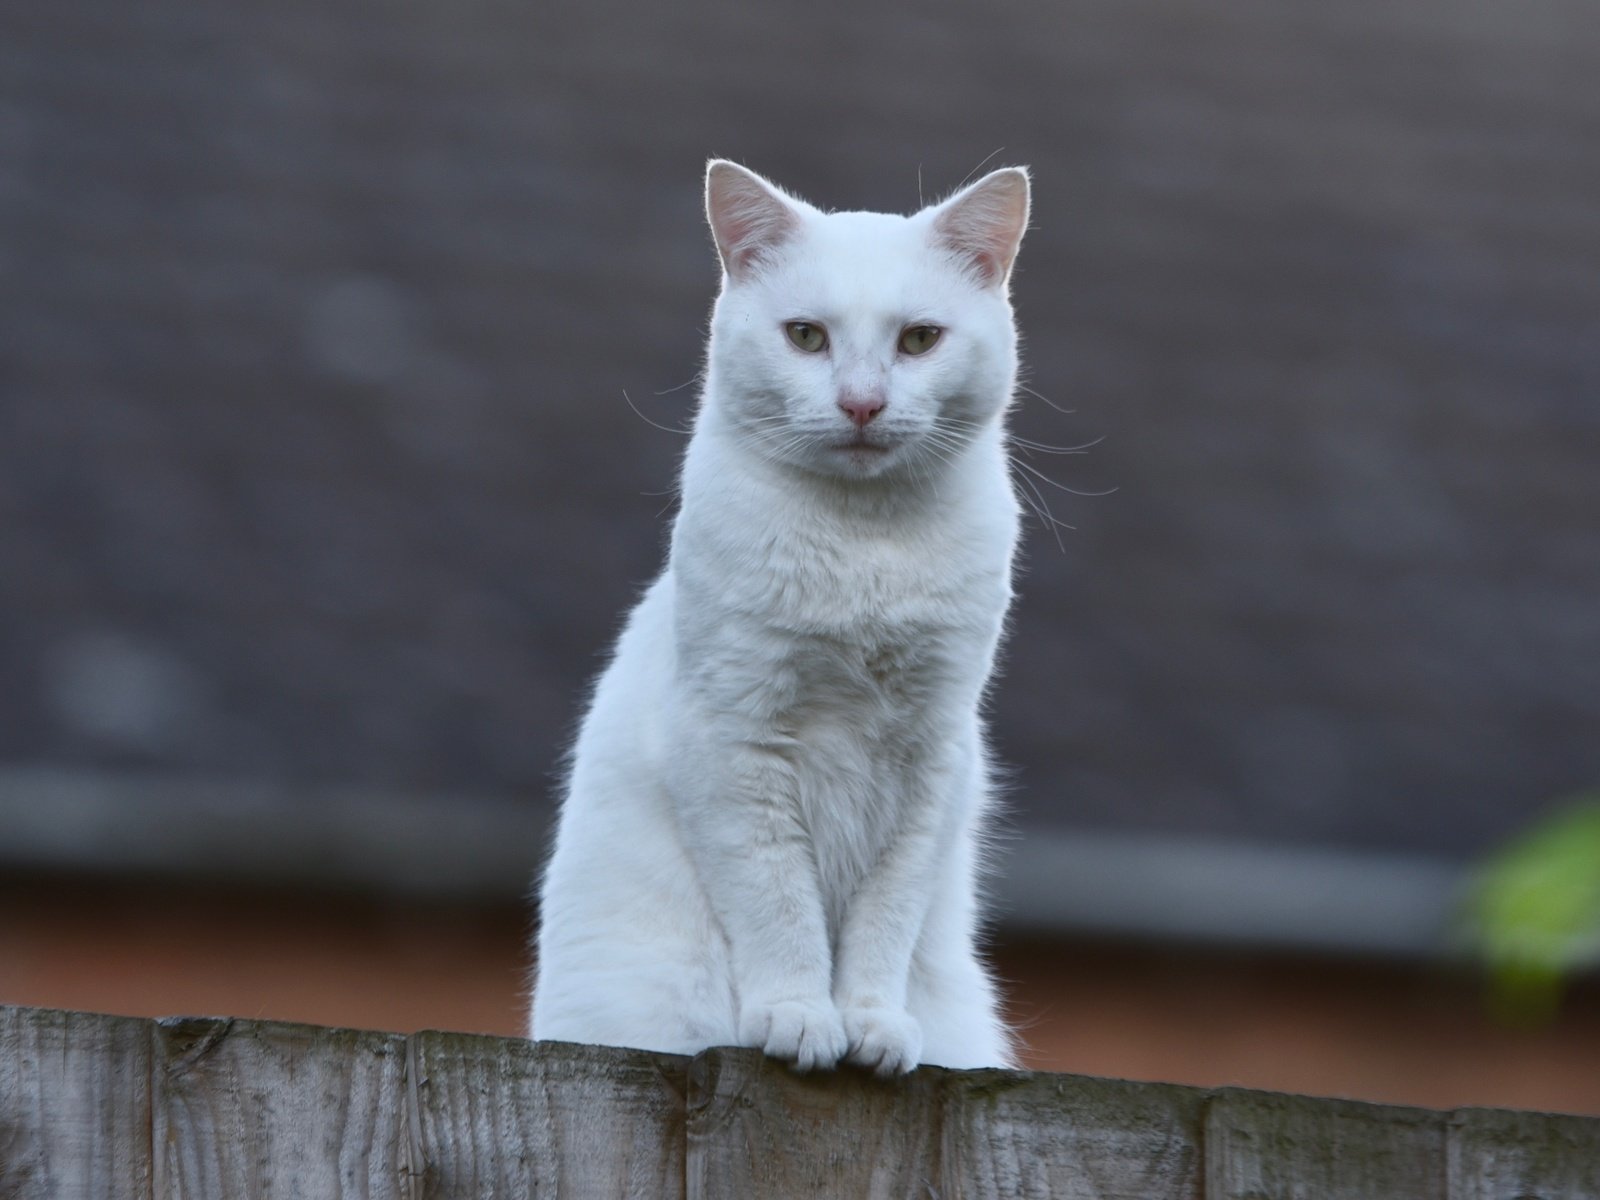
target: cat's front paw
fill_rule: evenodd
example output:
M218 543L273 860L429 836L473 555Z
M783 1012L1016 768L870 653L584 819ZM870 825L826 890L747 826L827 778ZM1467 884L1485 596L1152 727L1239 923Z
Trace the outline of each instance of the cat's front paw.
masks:
M890 1077L911 1071L918 1063L922 1050L922 1032L919 1023L902 1009L878 1006L847 1007L841 1011L848 1043L847 1061L871 1070L881 1077Z
M754 1002L745 1006L740 1019L740 1044L764 1050L765 1055L789 1062L799 1072L833 1068L844 1055L848 1046L843 1022L837 1009L831 1002L785 1000L766 1003Z

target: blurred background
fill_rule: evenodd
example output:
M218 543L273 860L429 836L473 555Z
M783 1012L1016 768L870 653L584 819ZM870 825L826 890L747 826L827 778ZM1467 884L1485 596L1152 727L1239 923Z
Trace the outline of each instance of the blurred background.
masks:
M530 880L543 852L561 751L621 614L659 565L677 454L692 410L716 268L699 195L705 157L732 156L824 206L910 211L988 165L1031 164L1037 211L1014 281L1029 373L1017 431L1084 455L1020 454L1019 482L1066 529L1033 519L1007 668L993 705L998 752L1016 771L996 892L996 954L1035 1067L1438 1105L1488 1104L1600 1113L1600 987L1580 969L1538 1013L1492 1005L1464 915L1480 866L1600 778L1600 40L1589 0L1214 0L820 3L781 11L727 1L561 6L488 0L14 1L0 9L0 1001L139 1014L222 1013L396 1029L522 1031Z

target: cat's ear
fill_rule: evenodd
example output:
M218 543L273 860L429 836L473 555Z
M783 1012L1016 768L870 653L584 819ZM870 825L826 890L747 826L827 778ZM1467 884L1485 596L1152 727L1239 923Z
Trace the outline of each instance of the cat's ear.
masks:
M935 238L960 257L986 286L1004 286L1028 223L1030 204L1029 176L1025 167L999 168L933 208Z
M764 262L798 229L803 207L760 176L728 160L715 159L707 167L705 193L707 216L725 272L733 280L743 279Z

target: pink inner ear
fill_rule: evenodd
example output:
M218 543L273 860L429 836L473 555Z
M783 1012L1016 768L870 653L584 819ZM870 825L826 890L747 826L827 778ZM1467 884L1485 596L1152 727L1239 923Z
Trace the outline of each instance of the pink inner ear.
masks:
M1027 176L1019 169L1006 169L993 173L950 201L935 221L935 228L946 245L967 259L985 284L1002 283L1008 274L1027 224L1029 205Z
M709 171L707 181L707 215L725 267L731 277L743 277L791 235L798 224L797 216L789 204L754 174L727 163L716 163Z
M1006 265L993 254L980 248L969 251L970 260L977 266L980 275L987 282L996 282L1006 274Z

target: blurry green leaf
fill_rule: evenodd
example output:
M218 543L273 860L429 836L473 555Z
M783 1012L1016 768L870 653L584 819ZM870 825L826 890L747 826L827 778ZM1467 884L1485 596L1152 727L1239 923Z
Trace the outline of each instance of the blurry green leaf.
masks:
M1560 1000L1563 978L1576 967L1600 960L1600 795L1592 794L1580 797L1507 847L1485 867L1474 897L1472 914L1479 945L1491 971L1491 1001L1498 1016L1519 1023L1539 1023L1553 1018Z

